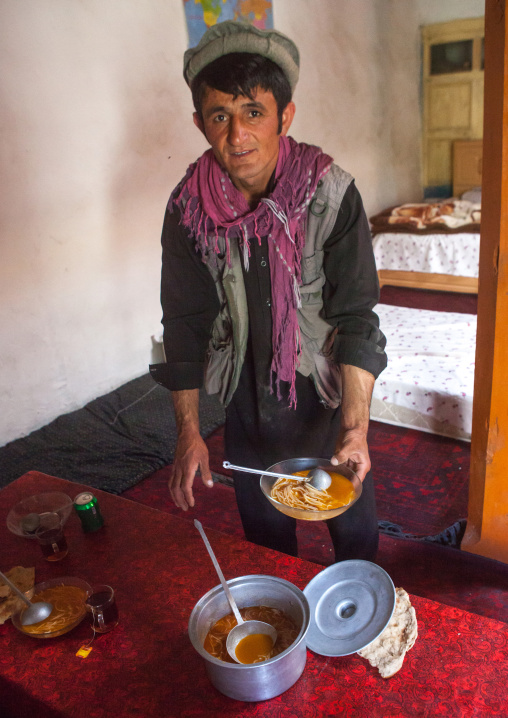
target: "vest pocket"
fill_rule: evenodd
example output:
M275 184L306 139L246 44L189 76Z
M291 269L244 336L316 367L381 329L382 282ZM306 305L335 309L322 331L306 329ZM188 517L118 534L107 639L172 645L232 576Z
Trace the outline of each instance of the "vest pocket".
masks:
M301 271L302 282L302 286L315 282L319 277L320 272L319 271L318 257L316 251L310 256L307 257L303 256L302 258Z
M301 281L300 292L302 295L313 295L318 291L320 296L325 282L325 278L323 268L323 251L317 251L308 257L302 256L301 275ZM310 301L318 301L314 298L310 298Z
M234 365L232 360L234 350L232 342L215 348L210 347L207 354L205 365L205 373L204 384L208 394L218 394L222 404L225 401L232 377Z

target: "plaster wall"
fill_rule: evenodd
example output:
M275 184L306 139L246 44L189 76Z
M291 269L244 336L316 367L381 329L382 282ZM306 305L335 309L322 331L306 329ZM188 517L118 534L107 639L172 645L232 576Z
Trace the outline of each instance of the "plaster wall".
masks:
M181 74L181 59L188 42L181 0L126 0L69 2L65 0L4 0L0 7L1 124L0 147L0 445L25 434L146 371L151 358L151 334L159 328L160 232L165 204L171 190L188 166L205 148L205 142L191 123L192 104ZM451 17L483 15L483 3L475 0L415 0L275 0L275 27L295 38L302 55L302 76L295 97L297 113L292 133L296 139L319 144L356 178L369 215L391 203L416 199L420 193L419 131L419 24L450 19L441 6L451 6Z

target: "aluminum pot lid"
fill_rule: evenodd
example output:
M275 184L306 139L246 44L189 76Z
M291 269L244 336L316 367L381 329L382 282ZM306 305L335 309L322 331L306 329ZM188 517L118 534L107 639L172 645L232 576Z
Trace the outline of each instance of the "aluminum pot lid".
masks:
M331 565L313 578L303 591L309 603L311 616L309 628L306 638L307 647L318 654L326 656L345 656L361 650L373 641L386 627L393 613L396 597L394 585L389 575L380 567L372 562L361 560L348 560Z

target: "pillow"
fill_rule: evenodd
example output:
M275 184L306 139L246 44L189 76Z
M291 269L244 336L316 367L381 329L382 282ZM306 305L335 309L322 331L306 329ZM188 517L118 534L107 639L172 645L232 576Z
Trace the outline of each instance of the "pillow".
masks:
M461 199L468 201L474 204L481 204L481 196L482 192L481 185L465 192L461 195Z

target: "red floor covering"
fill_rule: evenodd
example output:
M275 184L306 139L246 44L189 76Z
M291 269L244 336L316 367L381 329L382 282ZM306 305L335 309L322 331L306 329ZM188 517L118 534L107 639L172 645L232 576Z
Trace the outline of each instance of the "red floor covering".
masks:
M381 534L377 563L387 571L396 585L404 587L408 592L508 623L508 565L449 548L422 541L396 538ZM196 506L184 514L171 501L167 487L171 467L166 467L125 492L122 496L165 512L181 515L191 520L198 518L205 526L243 539L243 533L236 505L233 488L216 483L212 489L206 488L198 478L195 483ZM325 566L332 562L331 544L325 524L318 522L298 522L299 557Z
M470 455L470 444L460 441L405 428L372 421L369 428L369 445L375 481L378 518L400 526L404 533L419 536L429 536L438 534L467 516ZM220 474L231 475L221 466L224 458L223 428L218 428L206 441L209 450L211 470Z
M470 444L408 429L371 422L369 441L376 479L376 495L379 518L400 525L405 533L427 536L440 532L467 514ZM489 617L508 622L508 565L425 541L400 538L381 534L377 563L387 571L397 586L402 586L411 593ZM196 507L184 515L189 518L198 518L204 525L234 536L244 537L236 506L233 489L218 483L210 491L198 479L195 484ZM406 289L386 286L381 289L380 301L387 304L443 311L477 313L477 295ZM166 512L182 514L172 503L167 489L170 467L166 467L127 491L123 496ZM325 525L319 522L308 523L298 522L299 554L301 558L326 566L332 562L331 544ZM207 440L212 471L228 475L222 467L223 449L223 432L220 428Z
M7 621L0 629L0 715L4 718L207 718L326 718L331 715L364 718L462 718L506 716L508 624L411 595L418 620L418 640L406 656L401 670L387 681L360 656L325 657L308 650L304 674L291 688L271 700L251 703L228 700L210 686L203 662L186 637L191 606L218 581L207 553L191 521L171 522L172 517L157 510L144 515L133 502L100 492L99 499L107 523L103 533L84 535L77 520L69 523L69 540L73 547L66 560L71 576L75 569L89 577L104 575L117 590L121 623L111 632L96 638L93 652L85 659L74 657L77 648L91 637L85 621L75 631L54 641L42 641L20 636ZM317 574L315 566L302 560L297 565L287 557L244 542L238 551L235 536L208 532L227 577L243 575L247 566L259 573L278 575L302 588ZM7 566L29 558L34 547L9 533L2 547ZM32 495L43 480L50 487L71 490L72 484L33 472L22 479L23 493ZM232 510L226 497L227 487L208 489L196 488L200 507L215 497L227 511ZM144 482L147 491L157 488L152 497L159 507L165 502L167 472ZM7 487L2 493L2 513L13 505L18 489ZM159 543L159 554L153 552L154 540Z
M476 294L470 294L429 290L384 286L380 292L380 303L397 306L411 307L418 309L476 314L477 312L477 302L478 298Z

